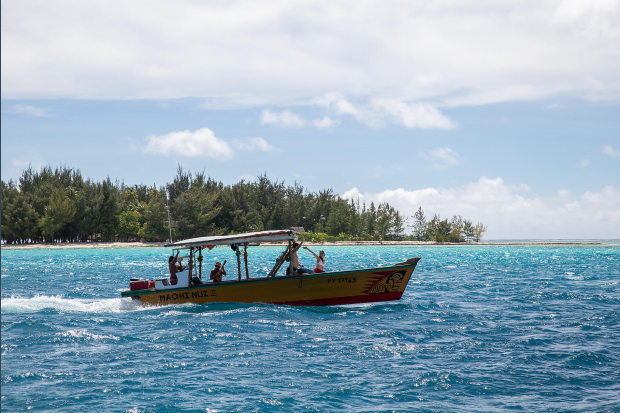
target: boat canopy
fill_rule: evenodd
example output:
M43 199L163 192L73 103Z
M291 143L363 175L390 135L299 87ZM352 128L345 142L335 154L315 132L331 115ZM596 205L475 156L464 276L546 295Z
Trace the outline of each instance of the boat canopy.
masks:
M221 236L217 236L201 237L178 241L173 243L166 244L166 247L171 247L182 248L223 245L270 242L279 242L297 239L296 238L296 233L292 230L273 230L271 231L267 231Z

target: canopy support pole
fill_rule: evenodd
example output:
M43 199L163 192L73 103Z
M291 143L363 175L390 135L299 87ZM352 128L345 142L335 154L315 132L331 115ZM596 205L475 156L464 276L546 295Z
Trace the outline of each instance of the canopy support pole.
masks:
M293 252L292 243L289 239L288 245L289 244L288 248L289 254L289 266L290 270L289 275L293 275L292 256Z
M238 280L241 281L241 265L240 258L241 252L238 244L237 246L236 255L237 259L238 269Z
M190 247L189 259L188 270L188 286L191 286L192 284L192 270L193 262L194 248L192 247Z
M202 280L202 260L203 262L202 253L202 248L199 248L199 254L198 258L199 266L199 279Z
M244 261L245 265L246 279L249 279L248 262L248 256L247 249L248 243L244 243Z

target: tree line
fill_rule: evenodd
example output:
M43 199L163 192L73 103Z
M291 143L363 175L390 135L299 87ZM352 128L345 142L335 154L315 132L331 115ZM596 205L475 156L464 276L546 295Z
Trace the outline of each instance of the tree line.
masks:
M481 224L474 225L460 217L442 221L437 214L427 222L421 206L413 217L413 225L407 226L408 219L386 202L376 205L342 198L329 189L311 192L296 182L292 185L260 175L253 181L241 181L228 186L209 177L203 172L191 174L179 166L172 182L160 187L141 184L130 186L108 178L100 183L84 178L78 170L64 166L53 169L47 166L36 172L32 167L24 170L18 181L1 182L1 239L8 243L42 242L127 241L139 240L156 241L169 240L171 230L174 240L203 236L229 234L296 227L304 227L306 239L318 241L345 240L417 240L461 242L468 241L479 241L486 228Z

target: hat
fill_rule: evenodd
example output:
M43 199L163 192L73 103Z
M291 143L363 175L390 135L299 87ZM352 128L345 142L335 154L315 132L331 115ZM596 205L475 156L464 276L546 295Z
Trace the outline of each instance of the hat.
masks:
M221 266L222 265L221 262L217 262L216 261L215 266Z

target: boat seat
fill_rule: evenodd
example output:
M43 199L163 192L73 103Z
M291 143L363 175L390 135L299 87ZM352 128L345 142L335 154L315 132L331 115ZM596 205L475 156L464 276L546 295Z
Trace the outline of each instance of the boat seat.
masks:
M169 279L163 279L159 279L155 281L155 286L156 290L160 290L180 288L188 287L189 286L187 274L177 274L178 282L176 285L169 285ZM164 285L164 284L163 280L166 280L168 283L168 285Z

